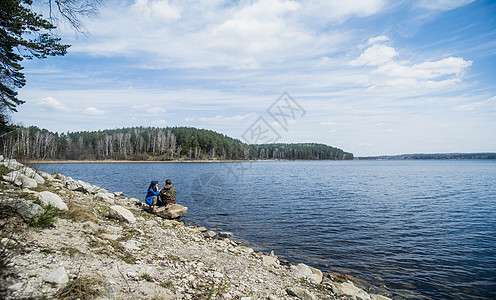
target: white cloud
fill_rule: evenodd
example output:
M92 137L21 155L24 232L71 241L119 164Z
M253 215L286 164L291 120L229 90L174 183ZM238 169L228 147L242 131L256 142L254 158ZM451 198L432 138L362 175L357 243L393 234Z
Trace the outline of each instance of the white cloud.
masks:
M100 115L104 114L104 111L99 109L95 107L89 107L83 110L84 115L85 114L94 115Z
M481 107L485 107L487 108L492 107L492 109L496 110L496 96L491 98L481 101L474 102L467 104L457 106L452 110L461 111L472 111L476 109Z
M340 123L329 121L324 121L326 122L321 122L320 125L327 126L332 126L337 125Z
M407 62L391 62L378 67L373 73L375 75L380 75L398 79L416 79L423 80L439 78L445 75L451 75L458 76L469 67L470 67L473 61L467 61L462 58L456 57L449 57L436 61L429 61L409 66L408 67Z
M141 15L145 19L149 21L154 21L158 23L168 23L180 19L181 16L179 8L175 7L176 6L170 4L169 1L145 0L136 0L135 4L130 8L133 10L139 15Z
M149 114L161 114L166 112L167 111L165 108L158 106L160 105L141 104L139 105L134 105L130 108L139 112L145 112Z
M203 122L243 122L249 120L255 120L255 119L258 115L254 113L249 113L244 115L226 116L220 116L220 115L213 117L202 117L198 118L198 121Z
M422 8L432 10L441 10L441 11L454 9L471 3L475 1L476 0L422 0L418 2L417 2L416 6Z
M70 112L74 110L70 108L70 107L53 97L45 97L38 101L36 105L38 107L42 110L52 110L66 112Z
M369 39L368 42L369 45L377 43L389 41L390 40L389 37L388 37L384 35L379 35L381 36L374 37Z
M219 66L239 70L252 70L261 68L266 65L288 61L295 61L309 55L326 55L338 51L343 42L350 38L346 31L328 30L327 21L336 22L353 17L368 16L378 12L386 3L382 0L373 0L363 3L357 0L336 2L322 1L318 3L311 1L268 0L231 2L225 1L202 1L196 2L182 1L178 2L166 1L136 0L135 5L101 9L101 19L88 23L88 29L91 33L90 41L72 40L71 52L87 53L100 56L108 56L123 55L131 57L136 56L148 61L145 65L160 67L200 68ZM325 20L324 24L313 21L318 19Z
M162 119L160 120L156 120L152 121L152 125L159 127L166 126L168 122L166 120Z
M353 17L364 17L372 15L378 12L386 6L387 1L381 0L369 0L367 1L357 0L337 1L321 0L309 0L303 1L303 5L308 14L313 17L313 19L321 20L325 23L341 23Z
M381 65L392 60L392 59L398 55L398 52L394 48L387 46L378 44L374 44L374 45L370 47L364 52L356 59L351 61L349 65L356 66L376 66Z

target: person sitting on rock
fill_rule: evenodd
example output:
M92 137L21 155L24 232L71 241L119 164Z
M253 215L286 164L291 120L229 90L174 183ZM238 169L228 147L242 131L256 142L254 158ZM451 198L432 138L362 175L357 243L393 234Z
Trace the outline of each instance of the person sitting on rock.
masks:
M158 181L153 180L155 181L151 181L151 183L148 189L147 194L145 199L145 203L147 203L150 207L152 211L156 211L158 209L156 208L159 198L159 196L160 192L158 188Z
M172 181L168 178L165 182L165 187L160 190L159 194L163 205L167 207L167 205L172 204L176 204L176 192L175 188L171 185Z

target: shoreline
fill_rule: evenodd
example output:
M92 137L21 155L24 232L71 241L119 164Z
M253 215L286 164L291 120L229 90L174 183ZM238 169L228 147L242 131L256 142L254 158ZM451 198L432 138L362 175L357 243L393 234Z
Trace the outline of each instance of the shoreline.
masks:
M158 160L20 160L26 164L37 164L60 163L236 163L243 162L247 163L256 162L333 162L350 161L354 160L292 160L278 159L256 160L228 160L220 159L218 160Z
M80 271L84 274L94 272L88 259L100 269L106 285L112 286L110 292L106 287L106 296L128 299L154 297L158 295L182 299L190 299L199 295L209 299L212 289L222 299L256 299L260 298L279 299L319 299L324 297L349 296L365 299L390 299L381 295L370 294L354 285L347 275L334 276L324 275L321 271L302 264L287 264L274 254L264 254L228 238L218 238L218 234L208 229L196 226L187 226L182 221L164 219L144 211L139 200L119 197L96 186L58 174L54 176L31 169L18 163L14 160L9 160L7 167L12 163L13 169L45 178L37 187L16 189L15 182L9 187L10 192L20 198L21 193L37 199L42 191L49 190L71 206L70 211L76 208L89 211L88 220L80 220L78 216L57 219L54 227L34 231L27 228L25 233L15 237L16 242L29 245L28 254L14 260L17 273L15 282L9 282L12 299L34 293L38 296L54 296L58 289L64 286L44 285L43 274L58 265L63 265L72 279L77 280ZM132 216L129 220L117 220L108 213L117 205ZM39 269L35 276L25 263L26 259ZM164 282L157 282L147 278L177 278ZM75 268L79 264L86 264L82 270ZM42 284L41 295L39 289L33 288ZM140 290L140 286L146 286L147 291ZM112 266L117 264L117 272ZM165 246L167 251L161 255ZM74 256L71 251L79 254ZM160 261L157 266L156 259Z

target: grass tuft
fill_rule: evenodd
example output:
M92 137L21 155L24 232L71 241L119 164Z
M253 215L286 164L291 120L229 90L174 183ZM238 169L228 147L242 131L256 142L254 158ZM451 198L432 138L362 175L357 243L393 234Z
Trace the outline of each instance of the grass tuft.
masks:
M68 206L68 211L64 212L62 216L68 219L70 219L78 221L85 221L89 220L92 221L96 221L97 219L96 217L89 208L75 204L71 203Z
M65 286L58 291L56 297L58 299L94 299L104 294L103 280L99 278L86 276L81 276L76 279L71 281Z

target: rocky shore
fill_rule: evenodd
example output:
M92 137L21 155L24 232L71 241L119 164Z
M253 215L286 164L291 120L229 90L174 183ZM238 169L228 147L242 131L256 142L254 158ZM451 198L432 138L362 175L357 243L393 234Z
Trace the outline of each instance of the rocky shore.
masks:
M0 169L2 176L0 186L0 209L2 213L0 239L0 298L13 299L254 299L390 299L383 295L370 294L355 285L344 276L329 276L314 268L303 264L292 264L280 261L274 253L264 254L235 241L228 232L215 232L199 226L187 226L178 219L168 219L149 213L138 199L130 198L60 174L52 175L34 170L12 159L0 157Z

